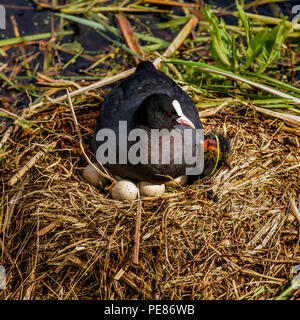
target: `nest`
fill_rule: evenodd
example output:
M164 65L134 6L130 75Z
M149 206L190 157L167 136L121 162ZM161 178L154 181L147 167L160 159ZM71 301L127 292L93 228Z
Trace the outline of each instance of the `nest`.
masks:
M6 268L6 290L0 290L1 299L272 299L278 297L291 283L293 266L300 264L299 243L299 222L296 217L299 204L299 138L292 133L281 130L281 122L252 112L251 108L237 106L223 109L214 116L204 119L205 131L216 130L221 132L231 140L231 154L228 160L213 176L196 181L192 184L178 189L169 187L161 198L150 198L129 202L121 202L110 199L106 191L95 188L84 181L81 174L86 161L81 152L70 111L67 106L60 105L31 117L29 123L31 127L17 124L9 129L4 145L6 155L1 160L1 198L0 231L1 264ZM75 108L80 129L86 146L92 134L99 106ZM140 209L141 219L138 264L132 263L135 241L136 216ZM299 289L291 292L290 299L299 299Z

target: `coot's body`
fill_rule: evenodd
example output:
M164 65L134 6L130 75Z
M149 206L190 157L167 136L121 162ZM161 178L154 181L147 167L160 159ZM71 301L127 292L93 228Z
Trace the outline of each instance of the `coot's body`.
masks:
M127 131L137 128L142 128L149 131L153 127L153 123L149 125L141 120L142 112L137 112L146 98L155 94L163 94L169 96L172 100L177 100L181 106L183 114L192 122L195 129L201 129L203 128L196 108L192 99L171 79L162 72L156 70L151 62L143 62L139 64L135 73L119 82L119 83L107 96L102 105L97 121L95 129L95 133L92 139L91 146L92 152L97 153L97 149L103 142L96 141L97 132L101 129L106 128L112 129L115 133L117 138L117 150L119 141L119 121L127 121ZM170 164L106 164L104 165L112 174L127 178L139 180L143 180L154 183L162 183L168 180L165 176L170 176L174 178L185 174L186 163L178 164L172 164L172 160ZM177 128L179 133L188 128L179 124L173 128ZM141 152L150 152L149 146L146 142ZM176 152L176 146L173 146L173 152ZM160 152L159 145L155 152ZM128 148L131 146L129 142Z

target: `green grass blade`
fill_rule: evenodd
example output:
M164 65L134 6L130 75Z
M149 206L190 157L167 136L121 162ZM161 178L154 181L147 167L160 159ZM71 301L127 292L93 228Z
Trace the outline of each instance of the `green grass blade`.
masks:
M275 89L269 87L253 81L249 80L243 76L237 75L233 73L204 63L174 59L169 59L162 62L167 63L171 63L175 64L191 66L198 67L201 71L216 74L230 78L236 80L246 83L251 86L258 88L258 89L266 91L278 96L285 98L292 99L292 101L296 103L300 103L300 99L294 96L285 93Z
M236 6L238 11L238 15L240 19L241 19L245 30L247 42L249 46L250 40L252 35L251 26L248 16L245 13L243 9L240 5L238 1L236 1Z
M291 85L265 75L259 74L253 72L243 71L244 74L250 75L266 81L268 83L270 83L280 88L283 88L294 92L300 95L300 89Z
M82 24L101 31L108 31L112 33L116 36L120 38L122 38L120 31L116 28L108 25L108 24L103 21L93 21L86 19L67 14L60 13L56 13L56 15L75 22ZM142 40L151 42L165 45L166 44L170 44L167 41L147 35L134 32L136 33L134 33L137 38ZM92 14L88 14L91 18L96 19L98 18L97 15Z
M40 34L26 36L22 36L8 39L0 40L0 47L4 47L6 46L18 44L29 41L41 40L44 39L49 38L53 35L50 33L44 33ZM54 34L57 36L62 36L69 35L73 34L73 31L63 31L59 32L55 32Z

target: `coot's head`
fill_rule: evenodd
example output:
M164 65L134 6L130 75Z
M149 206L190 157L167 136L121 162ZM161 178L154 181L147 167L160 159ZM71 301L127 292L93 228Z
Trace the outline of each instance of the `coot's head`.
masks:
M195 127L191 120L186 117L183 112L180 103L176 100L165 94L157 93L158 94L153 94L145 98L142 103L136 114L136 119L138 124L147 126L154 129L164 129L162 128L170 129L174 128L174 126L179 124L195 129Z
M229 140L224 137L223 135L218 132L211 132L206 135L205 136L203 144L204 150L204 170L201 176L209 176L213 174L227 159L230 152L230 145Z

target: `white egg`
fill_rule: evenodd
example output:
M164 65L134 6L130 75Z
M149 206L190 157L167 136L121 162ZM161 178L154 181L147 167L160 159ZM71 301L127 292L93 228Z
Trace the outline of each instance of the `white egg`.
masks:
M95 168L90 164L88 164L83 170L82 176L87 182L96 187L103 186L105 185L108 180L97 172ZM95 166L99 168L100 168L99 164L98 163L94 163Z
M121 180L117 182L111 190L111 195L113 199L120 200L134 200L137 198L138 192L137 186L132 182L128 180Z
M166 183L167 185L175 188L179 186L185 186L188 181L188 176L184 175L183 175L181 176L180 176L173 180Z
M151 197L162 196L165 191L165 185L163 184L153 184L145 181L141 181L139 184L139 186L140 194L144 196Z

